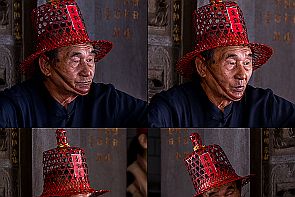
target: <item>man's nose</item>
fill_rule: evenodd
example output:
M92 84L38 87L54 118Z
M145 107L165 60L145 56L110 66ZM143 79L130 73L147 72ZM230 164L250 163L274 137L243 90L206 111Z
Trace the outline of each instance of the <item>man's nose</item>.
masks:
M241 62L240 64L239 62L238 66L237 71L235 75L235 78L242 80L246 79L247 77L247 71Z
M92 65L90 65L84 60L82 60L81 63L81 70L80 72L82 76L90 76L92 72Z

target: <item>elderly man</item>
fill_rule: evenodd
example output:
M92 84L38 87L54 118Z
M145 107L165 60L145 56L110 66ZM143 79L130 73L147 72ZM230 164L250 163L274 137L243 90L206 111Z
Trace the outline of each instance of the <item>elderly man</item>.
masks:
M79 8L74 0L52 0L40 6L33 11L33 22L37 36L37 48L36 52L27 58L21 65L26 74L34 72L34 76L30 80L6 90L0 94L0 127L144 127L146 124L146 103L117 90L111 85L107 85L93 82L95 70L95 62L103 58L112 49L112 43L104 40L93 41L89 39ZM34 62L39 65L34 67Z
M88 171L84 150L80 148L76 147L72 147L68 144L66 135L66 131L62 129L58 129L56 132L57 148L51 149L43 152L43 176L44 178L43 191L40 197L80 197L99 196L105 193L109 192L109 190L96 190L91 187L89 182Z
M193 182L196 192L195 197L221 197L225 196L230 197L241 197L241 188L249 182L252 175L250 175L243 177L237 175L234 170L221 147L218 145L210 145L206 146L202 144L202 141L198 133L193 133L189 136L194 146L194 152L192 153L184 159L185 164Z
M151 101L149 109L149 125L152 127L282 127L295 126L295 105L273 94L271 90L265 90L253 87L248 84L253 71L263 65L272 56L272 49L266 45L249 42L246 27L242 13L238 5L234 2L224 2L212 0L210 4L201 7L193 13L194 24L194 28L196 36L196 43L195 50L187 54L179 60L176 70L185 77L192 78L191 82L174 87L167 91L156 95Z

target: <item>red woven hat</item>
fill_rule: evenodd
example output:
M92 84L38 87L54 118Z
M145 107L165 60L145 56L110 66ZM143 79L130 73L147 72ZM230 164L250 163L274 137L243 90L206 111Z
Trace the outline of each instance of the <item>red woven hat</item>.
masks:
M194 60L196 56L200 55L201 52L218 47L231 46L248 46L252 50L253 56L253 68L254 70L266 63L271 56L273 52L272 48L263 44L253 43L249 43L246 26L242 12L237 3L233 2L223 2L220 0L211 0L211 3L199 8L193 12L193 26L195 38L195 47L193 51L183 56L178 62L176 66L176 70L185 77L190 77L195 71L195 67Z
M249 182L251 175L244 177L238 176L235 172L223 150L219 145L212 145L206 146L202 145L202 141L198 133L194 133L189 136L194 146L194 152L184 159L187 169L191 177L196 193L193 197L196 197L213 188L224 185L231 182L235 181L240 180L243 186Z
M56 130L57 140L57 148L53 149L43 152L43 175L44 179L43 192L41 197L58 196L68 196L80 194L86 194L90 193L94 196L98 196L110 191L106 190L96 190L90 187L88 175L88 169L85 156L84 150L80 148L74 147L70 147L67 141L66 131L62 129Z
M36 52L28 57L22 62L20 66L21 70L25 72L32 71L32 64L35 59L45 52L50 51L54 49L67 46L79 44L88 43L92 44L97 51L95 61L102 59L112 48L112 43L105 40L91 41L87 33L83 19L80 11L77 4L74 0L47 0L48 2L40 6L33 10L32 15L32 22L37 36L36 43Z

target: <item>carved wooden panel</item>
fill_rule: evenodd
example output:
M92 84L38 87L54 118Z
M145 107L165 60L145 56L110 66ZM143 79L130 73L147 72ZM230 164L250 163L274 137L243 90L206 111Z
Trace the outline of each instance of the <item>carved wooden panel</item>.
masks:
M149 90L148 93L149 99L155 94L170 87L172 85L171 74L174 71L171 67L171 51L168 51L167 47L155 46L150 46L148 50L149 74L148 72L148 86Z
M0 129L0 196L3 197L12 197L17 196L18 192L18 188L17 184L18 180L18 163L19 163L18 159L19 153L18 155L19 149L18 130L16 129Z
M280 128L278 129L264 129L263 131L264 135L263 140L264 144L263 153L263 158L264 162L263 167L263 196L267 197L269 196L284 197L295 196L295 128ZM268 146L265 144L269 144Z
M168 89L177 83L177 76L174 71L175 63L180 56L182 31L181 30L182 13L183 0L149 0L148 3L148 93L149 99L155 94L162 91Z
M22 53L22 0L0 0L0 60L1 58L0 65L0 90L10 87L18 81L17 76L17 69L16 69L20 62L20 58Z
M8 47L4 45L0 45L0 60L1 58L0 65L0 89L5 89L3 88L11 87L16 82L15 75L14 63L13 58L13 54L12 54L10 49L6 48Z
M9 34L11 31L11 6L12 2L7 0L0 0L0 34Z

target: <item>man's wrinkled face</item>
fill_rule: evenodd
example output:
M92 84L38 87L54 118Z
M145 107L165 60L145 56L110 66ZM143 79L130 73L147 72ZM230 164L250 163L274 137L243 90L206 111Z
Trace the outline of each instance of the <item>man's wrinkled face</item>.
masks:
M250 47L238 46L230 46L226 47L219 47L214 49L213 62L207 66L203 80L207 85L213 97L224 97L232 101L237 101L241 99L245 91L247 85L252 74L252 53Z
M232 182L227 184L226 184L219 187L214 188L210 190L209 191L204 193L201 197L241 197L241 193L240 189L238 189L236 182Z
M50 80L57 85L59 89L73 93L79 95L85 95L89 92L92 81L94 76L95 70L95 61L94 63L95 52L92 45L88 44L77 44L79 45L74 45L58 49L57 61L56 61L55 65L52 65L52 71Z

